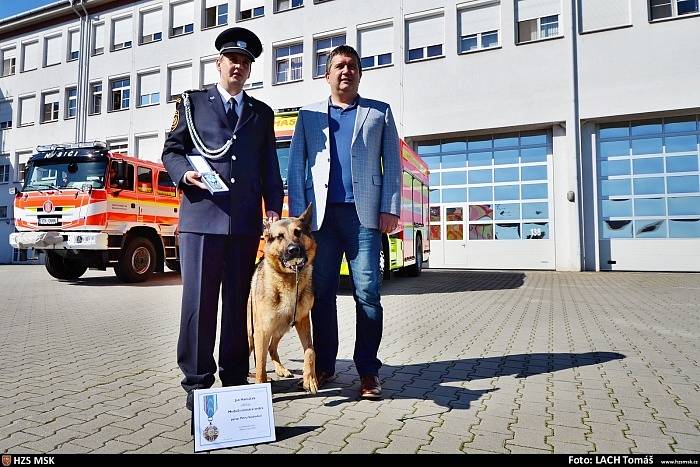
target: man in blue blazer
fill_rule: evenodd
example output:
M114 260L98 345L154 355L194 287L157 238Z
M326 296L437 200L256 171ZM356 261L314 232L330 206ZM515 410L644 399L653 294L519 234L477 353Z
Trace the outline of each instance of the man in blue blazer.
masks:
M273 111L265 104L247 95L242 89L250 74L252 61L263 51L260 41L249 29L231 27L217 37L215 44L220 53L216 63L220 76L218 84L206 90L185 92L178 101L172 128L165 141L162 159L167 171L183 192L179 222L179 242L183 288L180 331L177 353L178 363L184 375L182 385L188 394L186 406L191 410L193 401L192 390L212 387L217 366L213 354L216 336L219 289L222 296L222 318L219 345L218 372L223 386L246 384L249 370L246 319L246 305L262 227L262 198L265 202L267 217L276 221L282 208L284 193L276 154ZM201 173L193 169L186 157L202 155L229 190L222 193L211 193L203 181Z
M313 207L312 229L318 246L313 271L315 302L311 313L314 346L316 353L316 373L320 386L334 375L338 344L337 311L336 298L341 261L344 253L349 263L354 291L357 319L354 361L361 380L361 398L376 399L382 397L378 373L381 363L377 356L382 334L383 310L380 301L379 259L382 246L382 236L395 230L399 221L401 172L398 135L389 104L360 97L358 91L362 73L360 59L356 51L350 46L340 46L332 51L327 60L326 77L331 93L329 99L300 109L291 145L288 172L289 215L298 216L311 202Z

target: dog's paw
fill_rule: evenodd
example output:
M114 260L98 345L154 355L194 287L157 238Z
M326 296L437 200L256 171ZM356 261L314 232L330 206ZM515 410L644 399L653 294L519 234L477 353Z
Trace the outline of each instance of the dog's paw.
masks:
M315 376L306 377L305 375L304 379L304 383L303 386L306 391L312 394L316 394L318 391L318 382Z
M278 366L275 370L276 375L283 378L289 378L293 376L291 372L283 366Z

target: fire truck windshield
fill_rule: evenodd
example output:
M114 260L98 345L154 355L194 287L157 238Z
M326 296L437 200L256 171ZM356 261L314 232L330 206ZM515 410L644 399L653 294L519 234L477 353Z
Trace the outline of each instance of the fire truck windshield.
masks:
M83 189L104 188L105 182L106 160L90 161L52 159L36 160L28 166L23 191L40 191L50 189Z

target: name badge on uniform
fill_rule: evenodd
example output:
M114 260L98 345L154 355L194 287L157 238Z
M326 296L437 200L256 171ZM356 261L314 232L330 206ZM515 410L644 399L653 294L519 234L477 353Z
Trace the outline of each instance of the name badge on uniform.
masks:
M201 180L207 187L211 194L215 195L221 193L228 192L229 189L220 177L218 173L214 171L204 157L200 155L190 154L187 158L193 169L201 174Z

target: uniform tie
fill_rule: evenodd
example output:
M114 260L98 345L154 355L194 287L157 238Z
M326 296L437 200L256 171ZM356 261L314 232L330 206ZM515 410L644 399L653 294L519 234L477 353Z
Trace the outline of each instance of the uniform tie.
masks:
M238 116L236 112L236 100L232 97L229 101L229 107L226 113L229 126L232 131L235 130L238 120Z

